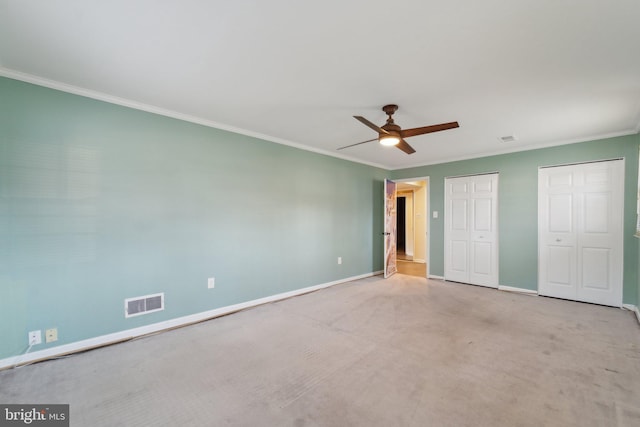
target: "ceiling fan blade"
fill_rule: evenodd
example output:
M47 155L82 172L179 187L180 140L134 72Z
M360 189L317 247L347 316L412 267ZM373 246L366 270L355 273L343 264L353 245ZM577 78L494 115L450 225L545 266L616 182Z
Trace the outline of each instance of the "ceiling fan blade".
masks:
M415 153L415 149L408 144L404 139L400 139L400 142L395 146L398 148L403 151L407 154L410 154Z
M341 150L347 148L359 145L370 142L378 140L378 138L374 138L374 139L369 140L353 144L338 148L337 149L337 150Z
M352 116L356 119L368 127L374 130L379 133L389 134L388 133L388 132L380 127L379 127L365 118L361 116Z
M404 138L430 133L451 129L460 127L459 126L458 122L449 122L440 124L416 128L401 130L401 136Z

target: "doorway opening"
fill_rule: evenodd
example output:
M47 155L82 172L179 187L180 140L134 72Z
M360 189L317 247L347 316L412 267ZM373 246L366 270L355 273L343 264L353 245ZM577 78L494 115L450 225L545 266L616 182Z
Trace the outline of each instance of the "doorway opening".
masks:
M428 178L417 178L408 180L396 181L397 186L396 203L396 229L397 269L399 273L422 277L428 277L428 265L427 261L428 247Z
M406 225L406 196L398 195L396 200L396 227L397 233L396 237L397 239L396 243L397 257L399 259L412 260L412 256L406 254L406 232L407 234Z

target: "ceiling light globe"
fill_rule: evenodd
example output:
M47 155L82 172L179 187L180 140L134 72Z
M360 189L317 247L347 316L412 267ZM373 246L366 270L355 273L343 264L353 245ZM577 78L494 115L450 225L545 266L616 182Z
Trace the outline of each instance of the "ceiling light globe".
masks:
M400 138L396 136L391 135L387 135L380 138L379 141L382 145L387 146L393 146L397 145L400 141Z

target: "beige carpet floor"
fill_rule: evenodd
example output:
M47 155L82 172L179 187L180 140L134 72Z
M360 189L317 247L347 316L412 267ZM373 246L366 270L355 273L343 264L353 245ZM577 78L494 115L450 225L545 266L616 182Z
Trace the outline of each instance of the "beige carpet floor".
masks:
M369 278L263 306L180 329L60 359L0 372L0 403L70 403L72 426L487 426L640 426L640 326L632 313L620 309L519 294L398 274L389 279Z

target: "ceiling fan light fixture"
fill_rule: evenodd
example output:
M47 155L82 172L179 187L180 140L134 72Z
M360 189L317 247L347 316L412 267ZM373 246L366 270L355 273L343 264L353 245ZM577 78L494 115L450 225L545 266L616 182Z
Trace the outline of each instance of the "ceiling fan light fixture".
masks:
M384 105L382 109L388 116L386 124L380 127L361 116L352 116L357 120L369 128L379 133L377 138L341 147L336 150L340 150L373 141L378 140L381 145L388 146L394 146L407 154L412 154L417 151L406 142L406 138L436 132L457 128L459 127L458 122L450 122L416 128L407 129L403 129L395 123L392 116L399 107L394 104Z
M379 138L380 145L381 144L385 146L394 146L400 143L400 138L396 136L392 135L384 135Z

